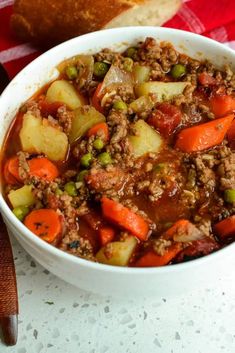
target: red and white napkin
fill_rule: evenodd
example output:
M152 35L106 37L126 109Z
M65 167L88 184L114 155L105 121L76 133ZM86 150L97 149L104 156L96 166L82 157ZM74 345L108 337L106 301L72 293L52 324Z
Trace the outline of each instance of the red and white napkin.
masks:
M164 24L164 27L168 27L181 29L204 35L227 45L234 49L235 49L235 0L221 0L217 1L213 0L184 0L181 8L177 14L170 20ZM41 53L37 48L28 43L23 43L15 38L10 29L9 22L12 9L13 0L0 0L0 62L3 63L8 72L10 77L13 78L20 70Z

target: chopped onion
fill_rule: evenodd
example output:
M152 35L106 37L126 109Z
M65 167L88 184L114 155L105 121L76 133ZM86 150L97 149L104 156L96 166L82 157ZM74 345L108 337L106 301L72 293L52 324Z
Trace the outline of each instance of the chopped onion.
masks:
M177 242L190 242L202 239L203 237L204 239L204 234L192 224L189 224L188 228L187 226L187 231L185 228L184 232L181 233L180 231L173 236L173 240Z
M121 85L123 86L124 85L133 87L133 78L131 74L127 72L122 70L118 67L114 65L112 65L109 70L105 76L100 93L100 94L105 92L104 91L110 90L108 89L115 86L117 87Z

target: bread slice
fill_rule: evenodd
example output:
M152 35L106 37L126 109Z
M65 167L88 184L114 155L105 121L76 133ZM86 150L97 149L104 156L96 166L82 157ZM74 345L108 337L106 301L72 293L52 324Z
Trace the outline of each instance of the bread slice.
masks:
M31 41L44 46L48 47L76 36L104 28L110 28L123 26L140 25L161 25L176 13L181 4L181 0L84 0L16 0L14 6L14 12L11 18L11 25L14 31L19 38L25 41Z
M171 18L179 9L181 4L181 0L152 0L148 1L132 1L132 3L136 3L132 8L123 12L119 15L112 19L104 28L112 28L124 26L134 26L138 25L143 26L161 26L165 22Z

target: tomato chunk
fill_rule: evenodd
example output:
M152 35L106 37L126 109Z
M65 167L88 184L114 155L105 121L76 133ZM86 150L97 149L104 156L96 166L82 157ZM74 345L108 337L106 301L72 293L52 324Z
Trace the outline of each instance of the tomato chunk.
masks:
M151 117L149 118L147 122L151 125L163 135L168 136L172 134L181 122L182 114L179 108L169 103L161 103L157 108L157 110L153 112Z
M217 235L221 240L225 240L231 237L231 238L235 238L235 215L232 216L221 221L214 226L214 229Z
M41 112L44 117L48 117L50 114L52 117L56 117L58 109L63 105L61 102L57 102L49 103L45 100L41 100L39 103L39 108Z
M206 72L203 72L198 75L198 79L201 85L205 86L216 85L217 83L216 79L213 76Z

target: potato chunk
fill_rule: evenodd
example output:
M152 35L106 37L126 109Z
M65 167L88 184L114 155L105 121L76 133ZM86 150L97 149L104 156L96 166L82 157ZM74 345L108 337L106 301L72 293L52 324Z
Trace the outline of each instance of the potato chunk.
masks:
M65 80L57 80L52 83L47 91L46 96L46 101L50 103L57 102L61 102L67 105L68 107L69 108L73 110L83 105L84 103L83 99L79 94L71 83Z
M182 94L185 88L189 83L187 82L165 82L152 81L148 82L144 82L136 85L135 88L136 95L139 97L145 95L147 95L151 93L157 95L157 98L158 102L166 101L171 99L180 94Z
M136 246L138 241L135 237L131 236L127 238L123 242L119 241L110 243L100 249L96 256L98 262L109 265L118 266L127 266Z
M56 161L60 160L64 160L66 156L68 148L68 139L65 133L54 127L49 124L47 119L43 119L39 117L36 117L29 113L26 113L23 118L23 124L19 134L22 147L23 151L31 153L35 153L39 154L42 153L46 155L50 160Z
M78 108L74 112L74 116L72 120L72 127L70 132L69 139L71 143L83 136L93 125L100 123L105 121L105 116L96 110L94 107L90 106L86 106Z
M144 96L142 96L130 103L129 107L136 113L140 113L146 111L151 111L151 110L154 106L155 103L151 97L152 96L146 95Z
M21 206L30 206L34 204L35 203L35 199L33 194L32 191L32 186L30 185L26 185L16 190L11 190L8 195L9 200L13 208L15 208Z
M138 65L134 67L133 71L135 82L139 84L145 82L149 80L150 72L150 67L148 66L144 66Z
M138 120L137 122L133 124L133 127L136 132L136 135L130 136L129 135L129 140L133 148L133 153L136 158L140 157L147 153L151 153L149 152L155 153L159 152L160 149L162 144L162 140L158 132L157 132L148 124L143 120Z

